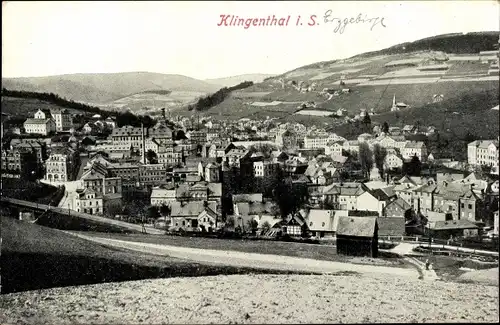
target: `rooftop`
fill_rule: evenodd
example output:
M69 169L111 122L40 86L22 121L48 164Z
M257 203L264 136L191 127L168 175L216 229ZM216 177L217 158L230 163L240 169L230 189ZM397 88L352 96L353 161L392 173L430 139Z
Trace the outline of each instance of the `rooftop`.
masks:
M337 235L351 236L360 237L373 237L374 235L377 224L377 217L352 217L340 216L337 227Z

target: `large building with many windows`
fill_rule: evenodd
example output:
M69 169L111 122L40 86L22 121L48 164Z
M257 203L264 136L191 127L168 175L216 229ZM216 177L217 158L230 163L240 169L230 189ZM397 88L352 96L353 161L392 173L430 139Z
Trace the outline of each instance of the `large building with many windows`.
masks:
M26 133L33 134L49 135L50 134L56 131L56 126L53 120L51 119L44 119L30 118L25 121L23 125Z
M61 131L68 131L71 129L72 125L72 121L71 116L68 110L66 109L61 109L59 110L55 110L51 112L54 120L55 121L56 131L60 132Z
M62 182L71 181L75 179L77 168L78 170L79 166L78 162L79 158L78 152L68 147L57 147L52 150L50 155L45 164L46 166L46 172L45 179L51 182L54 181L58 181Z
M499 156L499 140L477 140L468 144L468 164L475 166L479 166L483 165L490 166L494 169L494 171L498 172Z

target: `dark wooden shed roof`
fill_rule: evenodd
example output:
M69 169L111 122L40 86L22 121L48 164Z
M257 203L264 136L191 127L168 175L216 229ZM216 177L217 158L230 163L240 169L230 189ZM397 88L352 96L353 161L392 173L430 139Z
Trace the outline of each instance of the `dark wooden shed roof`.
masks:
M377 226L377 217L349 217L341 216L339 219L337 229L337 236L345 236L368 237L373 237Z

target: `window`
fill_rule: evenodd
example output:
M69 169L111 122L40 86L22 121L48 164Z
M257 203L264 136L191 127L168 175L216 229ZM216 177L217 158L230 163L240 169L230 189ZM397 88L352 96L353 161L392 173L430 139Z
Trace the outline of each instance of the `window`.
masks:
M461 208L464 208L465 204L463 203L461 203Z
M472 209L472 204L468 204L468 209Z

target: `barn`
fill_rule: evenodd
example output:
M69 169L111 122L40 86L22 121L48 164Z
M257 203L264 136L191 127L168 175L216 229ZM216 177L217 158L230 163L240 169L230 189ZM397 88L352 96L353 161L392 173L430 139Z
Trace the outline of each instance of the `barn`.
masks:
M337 253L345 255L378 257L378 225L376 217L361 217L341 216L338 221L336 239Z

